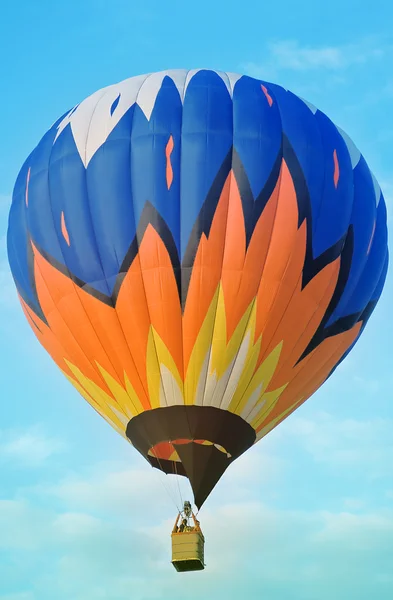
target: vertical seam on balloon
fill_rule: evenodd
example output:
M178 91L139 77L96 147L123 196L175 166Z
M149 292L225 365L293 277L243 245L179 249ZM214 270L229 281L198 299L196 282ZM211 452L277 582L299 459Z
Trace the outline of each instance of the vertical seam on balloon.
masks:
M11 236L10 229L10 224L11 210L13 206L15 211L15 198L13 194L13 198L8 219L7 236L7 246L12 245L14 252L14 260L16 260L20 273L25 274L21 266L20 255L16 250L16 245L14 235ZM20 201L23 208L24 223L27 242L27 244L31 244L30 239L31 239L30 232L28 227L28 223L27 208L22 195L20 196L21 200ZM24 282L27 288L31 286L28 274L27 276L27 282L25 277L23 277ZM16 285L16 280L12 272L13 279Z
M389 262L389 253L388 246L385 247L385 252L383 257L383 261L381 261L382 265L378 279L378 280L372 291L372 292L368 301L368 303L370 302L375 291L378 287L382 278L385 277L386 280L387 270L387 269ZM384 272L386 268L386 272L384 274Z
M256 299L255 296L251 303L251 310L246 322L242 337L239 342L239 347L237 351L224 388L220 399L218 408L222 410L222 403L237 360L244 338L251 317L252 311ZM224 248L223 259L225 258L225 248L228 234L227 230L228 224L230 206L232 183L235 176L233 170L233 161L232 159L228 196L228 206ZM232 158L233 160L234 145L235 141L234 139L235 135L234 98L232 92ZM243 271L247 253L247 248L246 246L244 257L241 279L243 276ZM213 397L218 385L218 379L212 393ZM222 266L220 282L221 285L223 273L223 263L222 261ZM244 211L242 205L243 216L245 221ZM241 281L240 280L238 290L241 285ZM225 312L225 314L225 320L227 317ZM226 347L228 345L226 339ZM239 194L240 196L240 189Z
M233 144L232 149L232 155L233 157L234 145L234 133L235 129L234 122L234 109L233 90L230 84L229 78L225 72L225 75L228 81L228 84L231 90L232 104L233 107L232 114L233 112L232 127ZM238 292L241 286L243 280L244 270L244 266L247 256L247 241L244 255L242 268L240 282L239 280L237 291ZM231 167L231 174L229 190L229 201L231 197L231 191L232 179L235 175ZM225 241L227 237L227 227L226 230ZM223 261L225 257L225 247L224 252ZM221 282L222 280L223 269L221 275ZM228 214L229 216L229 203L228 205ZM244 216L243 205L242 207L243 216ZM228 224L228 216L227 217L227 226ZM239 197L240 195L240 189L239 191ZM243 337L242 340L243 342Z
M233 90L230 84L231 91L230 94L232 105L232 154L231 167L229 175L229 180L228 199L226 219L224 244L223 248L219 286L219 295L223 290L222 286L223 266L225 257L225 253L228 235L228 227L229 213L231 198L231 191L234 177L233 166L234 144L234 129L235 131L234 123L235 123ZM214 320L213 325L212 337L209 354L209 359L207 365L206 377L202 401L203 405L206 392L206 387L209 374L211 356L212 352L215 328L216 327L217 313L219 301L219 296L218 294ZM220 400L219 409L221 409L222 399L224 398L227 385L226 385ZM220 431L224 428L221 424ZM216 383L215 390L217 387ZM236 363L236 358L234 363ZM231 371L232 374L233 367ZM228 385L229 378L227 382ZM212 399L214 391L211 398Z
M172 132L170 133L169 141L172 140L172 149L170 155L166 155L167 163L166 167L168 170L168 160L171 168L172 177L170 185L168 185L168 179L167 182L167 187L168 193L173 183L174 175L174 171L173 166L171 162L171 155L173 151L174 145L174 141ZM166 332L169 330L167 312L162 304L161 309ZM172 373L169 381L172 394L172 399L174 399L176 395L175 386L175 381ZM165 398L165 402L167 407L172 406L173 402L168 401L166 390L163 383L162 386ZM161 298L164 298L161 274L161 270L159 270L159 278L161 294ZM181 392L184 398L184 386L182 381ZM168 145L171 142L168 142L165 149L165 154L167 153ZM177 87L173 79L171 79L175 86L177 91ZM180 293L181 291L181 276L180 278ZM181 302L181 292L180 294L179 302ZM162 81L163 82L166 76L170 76L166 74ZM172 273L176 276L174 269ZM160 365L160 375L161 373L161 363ZM158 250L156 246L156 251L158 254ZM182 316L180 311L180 318ZM180 342L181 344L182 339L181 337ZM162 88L162 82L161 85Z
M205 379L203 389L203 393L201 396L202 407L204 404L204 400L206 391L206 387L209 374L209 370L212 348L214 333L219 297L217 296L214 319L212 323L211 340L210 348L208 348L208 356ZM205 135L206 142L205 163L206 163L208 140L208 132L206 129L206 137ZM200 284L199 289L201 292L202 286L202 267L200 273ZM207 188L206 184L207 182L206 169L204 169L205 178L204 176L205 189ZM210 95L209 91L209 87L207 87L208 100L207 104L209 108ZM206 210L205 202L202 207L203 213L203 218L204 218ZM201 370L200 377L203 371L204 360L203 359ZM225 238L224 239L223 257L225 252ZM228 207L229 205L229 200L230 190L228 190ZM226 238L226 228L225 230L225 236ZM202 238L201 236L200 242L201 244ZM214 301L214 297L215 293L213 296L213 303ZM193 403L195 405L195 397ZM228 211L227 213L227 219L228 217ZM208 309L209 311L210 307L209 305ZM220 285L219 281L218 288ZM217 290L214 292L217 293ZM222 194L222 190L220 193ZM199 380L198 385L199 387ZM213 217L214 220L214 214ZM221 282L221 276L220 279Z
M324 160L323 179L321 189L321 202L319 203L318 210L316 214L316 217L310 224L311 237L313 238L313 233L312 229L313 227L316 233L317 230L317 226L319 222L320 216L324 202L324 196L326 180L326 164ZM322 150L324 158L328 158L325 152L325 148L323 142L322 133L315 115L310 111L313 116L315 127L319 134L320 146ZM311 194L307 185L310 201L310 214L312 211L312 207ZM311 251L313 256L312 238L311 240ZM304 175L306 181L305 170L301 167ZM308 111L310 109L307 107Z
M252 300L250 313L248 317L242 338L239 344L229 377L225 386L220 403L220 409L228 386L235 365L250 322L252 317L252 312L257 300L258 292L263 275L264 267L261 273L261 277L254 299ZM270 234L270 239L265 259L264 266L266 265L271 247L271 242L274 232L278 209L281 188L282 176L283 147L281 144L281 151L282 155L281 162L281 166L279 174L278 185L277 201ZM243 394L234 408L234 412L237 410L249 387L254 377L255 372L251 374L250 379ZM277 101L273 96L276 102L276 103L281 126L281 138L283 138L282 131L282 122L281 115ZM263 338L263 332L261 332L262 340ZM252 343L256 343L254 339Z
M347 143L345 141L339 130L336 128L338 132L342 139L343 139L348 156L351 163L352 183L352 187L353 191L352 200L351 213L349 219L349 226L352 220L353 213L355 202L355 184L354 171L354 167L352 167L352 160ZM348 298L346 304L341 308L345 308L345 307L352 296L352 293ZM341 298L340 298L334 311L335 312L340 304ZM362 156L359 151L360 156L359 160L355 167L355 169L358 163L359 165L360 159ZM363 271L365 265L359 274L360 276ZM365 264L368 262L366 258ZM357 287L355 283L354 289ZM333 315L330 315L329 321L330 319ZM376 212L377 215L377 209ZM344 293L345 289L343 292Z
M199 296L201 292L203 276L202 275L202 267L199 274ZM205 139L205 163L203 166L204 168L206 163L208 136L206 130ZM204 221L206 210L205 201L202 206L202 210L201 219L203 223ZM203 391L201 398L202 406L205 392L205 388L208 376L208 372L207 371ZM206 184L207 180L206 173L206 168L203 169L204 175L204 187L206 190ZM200 383L198 379L197 386L194 391L196 392ZM212 337L214 332L214 319L213 321ZM209 103L209 88L207 88L208 100ZM199 378L202 372L204 362L203 360L202 365L201 373L199 374ZM201 244L202 240L202 234L198 243ZM195 406L195 398L194 396L192 403ZM207 369L209 368L209 360L208 362ZM196 343L198 338L197 337L194 343ZM194 268L195 260L192 268ZM209 355L210 360L210 353L208 349ZM213 302L214 300L214 294L213 296ZM198 307L201 305L198 303ZM203 321L201 326L203 326ZM202 263L203 265L203 258Z
M93 119L96 111L99 104L108 92L108 90L105 90L98 100L93 109L90 118L86 134L85 145L85 165L84 177L86 193L87 207L87 213L88 219L91 225L91 229L93 234L93 243L96 249L98 261L102 271L103 279L105 282L107 290L107 294L111 301L112 305L113 305L107 280L102 260L98 242L95 235L94 221L93 218L90 203L87 174L88 165L87 164L87 150L88 140L90 132Z
M7 248L12 244L14 259L18 266L20 272L23 273L21 265L20 256L17 251L14 236L11 237L8 233L7 236ZM30 310L31 308L23 298L21 293L18 288L17 281L13 274L11 273L13 277L18 294L24 301L29 306ZM30 237L30 232L27 228L27 224L26 227L26 232L27 244L31 244ZM30 282L23 277L22 282L25 286L27 282L30 287ZM25 225L27 223L27 219L25 215ZM39 307L40 305L38 299L37 299ZM32 311L36 314L36 310ZM40 308L42 313L41 306ZM8 254L9 256L9 251Z
M165 391L162 376L158 353L156 345L155 337L152 330L153 330L152 320L150 312L142 266L140 259L139 260L139 266L141 274L142 286L143 287L146 304L146 308L149 316L151 337L156 357L160 377L161 385L165 398L165 402L167 403ZM140 246L138 238L138 227L137 227L135 210L134 201L132 167L132 134L135 115L135 109L131 121L131 133L130 156L130 178L132 202L132 211L134 216L135 230L135 238L138 249L138 257ZM150 74L144 81L137 92L135 104L138 105L138 99L142 88L151 76ZM150 403L150 407L152 408L151 404L150 393L148 393L148 399ZM147 369L147 361L146 363L146 371ZM160 391L159 389L158 394L159 396ZM153 110L154 112L154 105Z
M179 138L180 138L179 161L179 235L179 250L180 286L179 297L181 303L182 295L182 251L182 168L183 146L183 128L184 106L186 83L189 71L187 70L184 78L181 102L181 114L180 133ZM185 406L185 392L184 388L185 376L185 365L183 329L183 316L184 312L181 308L181 336L182 358L182 367L183 397L183 403Z
M356 278L352 283L352 291L348 296L345 303L342 306L340 312L346 312L346 308L356 292L359 283L361 279L365 269L368 263L375 237L375 234L371 244L369 253L367 253L367 247L365 257ZM378 207L375 207L375 224L376 224L378 213ZM355 185L355 179L353 179L354 193L353 199L355 199L356 186ZM342 297L341 297L335 309L336 312L340 303ZM352 205L351 218L353 214L353 210L355 202L354 201ZM368 172L371 178L371 172L366 164ZM345 290L343 290L344 295ZM335 320L337 320L338 316Z
M381 281L381 279L386 279L388 265L389 263L389 255L388 248L386 245L385 252L383 257L383 261L381 261L382 267L381 265L380 271L377 282L373 288L365 307L360 315L361 316L357 319L360 321L365 309L367 308L367 306L372 300L374 293L379 286Z
M181 245L182 239L182 222L181 218L182 214L182 174L183 139L184 108L184 103L187 89L186 85L188 76L191 70L187 70L183 86L183 93L181 101L182 107L181 116L180 139L180 150L179 163L180 167L179 172L179 246L180 284L180 303L182 298L182 262L182 249ZM187 410L185 392L185 380L186 376L184 347L183 326L184 311L181 309L181 333L182 355L182 361L183 375L182 379L183 389L183 403L186 420L188 426L190 438L192 440L193 436Z
M157 347L154 336L153 334L153 339L156 351L157 358L157 362L159 367L161 384L162 391L166 407L169 406L167 397L167 393L164 384L164 380L161 369L161 366L166 366L161 364ZM161 270L159 266L156 270L158 274L158 278L160 291L160 295L161 299L164 299ZM161 303L161 312L165 326L165 330L167 327L167 314L165 310L162 301ZM153 139L153 155L155 154L155 150L157 146L156 141L156 132L155 127L152 133ZM157 93L150 118L150 120L154 111L155 105L156 100L159 93L162 88L162 84L165 77L161 80L161 85ZM159 256L159 251L156 243L155 245L155 252L157 260L157 265L160 265ZM152 181L154 186L153 191L153 196L156 196L156 187L157 189L156 179L152 176ZM147 307L149 306L147 298L146 289L144 285ZM174 390L173 386L173 382L171 378L172 391ZM153 328L151 316L150 318L151 324ZM149 312L149 317L151 312L148 307ZM158 231L158 235L160 235Z
M206 370L206 373L203 390L203 394L201 397L202 406L206 406L205 401L206 388L209 375L210 362L212 351L213 341L218 309L220 291L218 291L214 313L214 318L212 323L211 338L210 346L208 350L208 358ZM228 217L229 211L230 193L232 177L232 160L231 162L231 169L229 175L229 188L227 193L228 199L226 215L225 235L221 260L221 271L218 286L218 290L220 290L221 286L222 269L225 253L227 234ZM233 102L231 97L232 105L232 158L233 156ZM208 142L208 136L206 133L206 149ZM221 196L225 187L225 181L223 190L220 193ZM203 205L203 209L205 212L205 202ZM202 279L202 268L201 270L200 278ZM206 183L206 171L205 173L205 185ZM217 203L216 212L219 205ZM203 368L204 360L203 362L201 371ZM214 301L214 294L213 296L213 303ZM217 293L217 287L215 293ZM209 306L208 310L210 310ZM194 402L195 404L195 397Z
M324 161L323 179L322 192L322 199L320 204L319 209L314 220L314 229L317 233L317 228L319 223L322 210L324 203L324 195L327 176L326 162ZM327 158L328 156L325 150L321 128L319 123L315 115L314 116L317 130L318 130L324 157ZM354 192L352 198L351 212L349 217L349 221L346 228L345 239L347 234L350 223L351 218L354 199ZM351 162L351 160L348 149L346 144L344 143L347 153L349 161ZM339 132L333 123L332 123L329 118L329 122L333 125L341 139L343 139ZM313 251L312 240L311 241L311 251ZM311 195L310 197L310 212L311 210ZM353 169L351 169L352 177L353 182ZM311 230L311 234L313 233Z
M43 312L36 293L36 286L32 273L30 276L30 271L27 272L27 278L24 274L24 270L21 264L20 255L16 248L16 243L13 235L10 235L10 227L11 211L13 207L15 208L15 194L13 194L8 221L7 234L7 248L11 242L14 253L14 259L17 263L19 269L19 273L22 274L22 283L25 287L26 290L31 289L35 293L37 304L42 316ZM31 239L30 230L28 224L28 205L24 200L25 196L21 194L20 201L23 209L24 227L27 243L30 247L30 251L32 252L31 245ZM36 149L35 148L28 159L29 162L33 160ZM11 271L18 293L20 293L18 287L16 279ZM28 178L28 183L30 185L31 167L29 167L30 176ZM24 300L27 304L26 300Z

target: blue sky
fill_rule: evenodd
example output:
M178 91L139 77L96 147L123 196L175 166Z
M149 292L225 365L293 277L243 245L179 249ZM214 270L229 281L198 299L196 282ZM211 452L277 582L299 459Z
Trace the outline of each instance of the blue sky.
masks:
M387 0L318 3L306 0L267 3L200 0L196 4L178 1L72 0L66 2L16 0L8 4L0 23L1 86L0 105L0 366L2 381L0 416L0 600L143 600L214 598L218 600L304 600L391 599L393 595L393 425L391 341L393 337L391 310L393 280L389 274L381 301L358 345L325 386L290 418L232 466L212 495L201 517L207 540L206 572L184 576L176 574L169 563L169 534L176 511L161 477L91 410L58 372L34 338L19 308L6 261L5 236L12 185L26 156L57 117L96 89L136 74L170 68L208 67L250 74L279 83L315 104L351 135L367 159L384 192L392 225L393 175L391 171L393 130L392 34L393 8ZM172 493L179 494L174 482L166 482Z

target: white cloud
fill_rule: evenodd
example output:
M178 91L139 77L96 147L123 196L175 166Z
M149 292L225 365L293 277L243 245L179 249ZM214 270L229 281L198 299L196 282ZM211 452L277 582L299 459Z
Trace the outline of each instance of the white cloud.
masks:
M65 513L58 516L54 524L55 527L59 533L71 538L82 535L95 535L96 533L101 531L101 521L98 519L88 514L78 513Z
M363 476L370 478L385 477L392 474L393 454L393 443L391 433L393 429L393 423L390 419L375 418L366 420L348 419L339 419L327 413L319 412L312 418L299 417L295 415L281 427L280 435L294 439L310 454L316 462L331 466L335 469L352 469L361 469Z
M321 68L335 70L345 69L355 64L360 64L372 60L378 59L384 56L384 51L379 47L371 46L367 42L356 44L349 44L341 46L302 46L296 41L290 40L270 44L270 50L272 55L279 67L294 70L302 70L317 69Z
M345 508L353 511L357 511L365 508L366 504L364 500L360 498L353 497L343 498L343 504Z
M393 538L393 512L382 511L377 513L354 514L349 512L345 512L334 514L326 512L322 514L323 526L315 535L316 539L320 541L336 544L344 541L347 547L353 547L354 549L372 551L377 545L377 549L382 550L385 545L391 546Z
M64 443L55 438L48 436L41 432L39 428L32 428L26 431L6 431L0 432L0 459L10 460L23 466L32 467L36 467L42 464L52 455L62 451L64 448Z
M268 77L282 70L301 72L313 70L324 70L337 72L345 70L357 64L362 64L380 59L388 52L373 40L366 40L360 43L337 46L301 46L297 40L283 40L269 43L267 47L268 51L266 59L260 64L253 62L246 63L242 66L250 75L263 78Z
M48 543L51 518L51 514L35 506L24 500L0 500L0 549L9 552L15 550L34 551Z
M61 505L69 507L72 511L82 511L86 509L95 513L113 513L122 517L131 513L143 510L145 506L151 506L150 513L156 515L161 512L163 504L167 510L173 510L171 498L174 494L179 499L173 480L171 481L164 475L155 470L149 469L148 464L144 468L122 468L118 467L113 470L108 470L102 465L98 465L92 473L82 473L73 475L54 486L42 488L37 490L50 495L60 501ZM160 497L160 505L155 501ZM166 490L170 490L171 494L167 495Z

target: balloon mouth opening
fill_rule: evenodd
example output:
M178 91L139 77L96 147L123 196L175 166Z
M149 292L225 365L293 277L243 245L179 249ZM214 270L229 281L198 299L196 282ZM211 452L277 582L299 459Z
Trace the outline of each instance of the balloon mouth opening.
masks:
M171 441L158 443L149 449L148 456L157 459L158 461L163 460L168 460L172 462L181 463L181 459L177 450L177 446L182 446L190 444L195 444L213 447L224 455L230 460L233 456L221 445L209 440L199 439L178 439Z

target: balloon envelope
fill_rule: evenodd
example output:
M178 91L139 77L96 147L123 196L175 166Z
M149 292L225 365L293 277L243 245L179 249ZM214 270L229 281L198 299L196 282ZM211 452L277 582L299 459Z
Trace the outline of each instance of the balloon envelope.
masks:
M37 338L77 390L119 433L131 442L155 468L189 477L197 506L201 506L229 464L281 422L316 391L357 341L382 292L388 264L386 210L382 192L357 148L322 112L279 86L240 75L204 70L188 71L176 70L135 77L96 92L64 115L48 131L23 166L16 182L9 221L8 257L22 306Z

